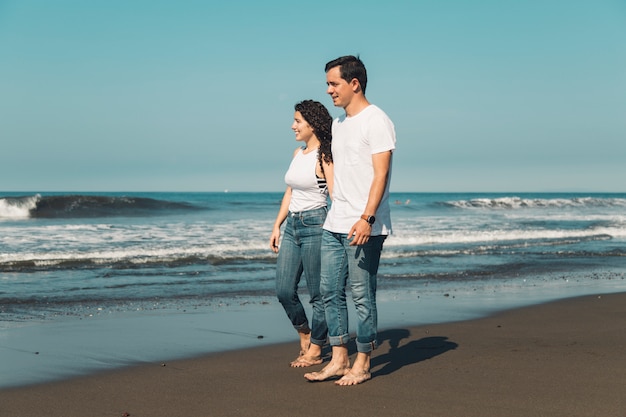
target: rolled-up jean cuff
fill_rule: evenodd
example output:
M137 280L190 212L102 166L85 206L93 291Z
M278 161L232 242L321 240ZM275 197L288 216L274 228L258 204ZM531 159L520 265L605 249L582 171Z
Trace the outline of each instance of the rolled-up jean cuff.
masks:
M326 340L320 340L312 338L310 339L310 343L315 345L318 346L324 346L324 345L326 342Z
M376 340L367 343L359 342L357 339L356 344L357 348L357 352L366 353L370 352L374 350L378 347L378 344Z
M301 325L295 325L293 326L295 330L299 332L302 331L310 331L310 328L308 322L306 322Z
M329 336L329 342L331 346L339 346L349 344L347 343L351 340L348 334L343 334L345 335L335 336Z

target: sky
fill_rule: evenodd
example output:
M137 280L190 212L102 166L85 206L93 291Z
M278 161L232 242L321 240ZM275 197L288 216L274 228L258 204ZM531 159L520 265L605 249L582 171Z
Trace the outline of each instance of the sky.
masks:
M297 143L291 128L295 103L307 98L322 102L335 117L342 114L326 93L324 63L343 55L359 55L368 69L367 100L383 109L394 122L397 136L391 191L403 192L626 192L626 0L385 0L289 2L283 1L43 0L0 0L0 191L283 191L284 175Z

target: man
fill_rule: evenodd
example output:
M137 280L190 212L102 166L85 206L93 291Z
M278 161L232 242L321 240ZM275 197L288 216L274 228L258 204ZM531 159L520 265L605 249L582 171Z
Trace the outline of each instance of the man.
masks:
M325 313L329 329L329 341L332 347L332 360L321 371L304 374L309 381L320 381L340 377L335 383L339 385L356 385L371 379L370 366L371 353L377 346L377 318L376 295L377 271L384 240L391 231L390 209L388 203L392 156L396 141L393 123L381 109L369 103L365 96L367 81L366 69L361 60L354 56L344 56L329 62L326 66L327 92L331 97L335 106L342 107L346 113L332 122L332 151L334 163L334 180L333 201L324 226L322 241L321 293L324 299ZM346 286L348 279L357 314L357 354L354 364L350 366L347 344L349 340L346 295Z

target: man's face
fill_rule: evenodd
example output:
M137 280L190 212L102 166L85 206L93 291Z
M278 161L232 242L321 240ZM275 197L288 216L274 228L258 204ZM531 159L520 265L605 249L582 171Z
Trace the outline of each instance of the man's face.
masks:
M327 92L331 97L335 106L345 108L350 104L354 93L352 85L342 78L340 72L340 66L331 68L326 74L327 84Z

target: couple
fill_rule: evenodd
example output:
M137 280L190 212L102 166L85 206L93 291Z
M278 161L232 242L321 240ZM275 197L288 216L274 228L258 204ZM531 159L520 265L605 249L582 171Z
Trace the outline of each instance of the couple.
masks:
M359 57L345 56L326 63L327 92L335 105L344 109L345 114L333 121L325 107L317 102L306 100L296 105L293 126L297 139L306 145L297 149L285 177L287 186L270 239L271 250L278 252L276 285L278 298L300 337L300 356L291 363L292 368L322 364L322 347L328 337L332 350L332 358L322 371L304 374L309 381L336 379L337 385L357 385L371 378L370 367L371 351L377 347L377 320L376 297L377 272L384 239L391 231L390 211L388 202L392 155L396 142L393 124L384 112L368 102L365 96L367 77L366 69ZM349 341L346 289L348 279L357 314L356 358L351 367L347 345ZM311 327L297 293L298 283L303 272L306 278L312 309ZM280 227L286 219L284 234L279 251ZM333 201L327 214L326 200L329 193Z

